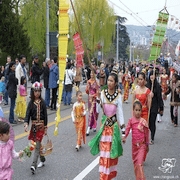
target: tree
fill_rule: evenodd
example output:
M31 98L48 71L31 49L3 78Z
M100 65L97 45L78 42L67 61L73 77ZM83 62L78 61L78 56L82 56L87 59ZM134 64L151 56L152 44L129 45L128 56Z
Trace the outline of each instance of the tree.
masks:
M117 25L116 23L116 32L117 30L117 26L118 28L119 27L118 35L119 45L119 50L118 59L127 60L129 59L128 56L127 50L126 50L130 43L130 41L127 31L127 29L123 24L127 19L124 17L117 16L117 18L116 16L117 20L118 26ZM114 42L117 46L117 33L116 34L116 38L113 40L116 42Z
M84 43L89 50L91 57L94 57L97 47L98 44L103 42L103 51L106 52L110 50L110 47L112 43L112 35L113 37L115 27L114 26L115 20L114 13L113 9L109 6L107 1L105 0L85 0L81 1L77 0L73 0L74 4L75 10L77 16L78 22L80 26L82 34L82 39ZM71 21L70 32L71 37L73 36L72 35L79 31L77 23L73 14L73 17L69 20ZM70 44L72 45L71 41Z
M22 4L21 7L21 17L20 19L24 26L24 28L27 32L27 34L30 39L31 54L41 54L41 55L45 54L46 47L45 49L46 43L46 1L44 0L24 0L23 6ZM58 7L58 0L49 0L50 13L49 27L50 25L50 31L57 31L58 27L57 13Z
M1 56L1 62L5 63L5 59L7 55L11 55L12 57L13 60L21 54L29 55L29 39L26 35L26 33L24 29L23 31L23 26L20 22L19 19L19 15L15 13L15 12L12 1L10 0L3 0L2 3L1 5L0 3L0 48L2 53Z

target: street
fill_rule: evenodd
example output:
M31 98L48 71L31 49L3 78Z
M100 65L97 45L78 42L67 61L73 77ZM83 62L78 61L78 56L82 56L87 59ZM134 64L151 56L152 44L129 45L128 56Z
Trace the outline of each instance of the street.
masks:
M59 132L58 136L54 136L53 134L55 126L55 122L56 112L48 109L48 118L49 122L48 127L48 134L53 143L53 153L46 157L45 166L36 170L36 174L32 176L30 168L32 161L32 156L23 162L13 160L13 169L14 171L13 180L83 180L98 180L99 176L98 169L98 156L93 156L90 154L90 150L87 144L96 133L91 131L89 137L88 135L86 144L77 152L75 148L76 144L76 137L75 128L70 116L72 106L64 106L62 102L61 107L61 117L62 119L59 125ZM176 127L172 125L170 117L169 96L165 104L164 114L161 123L157 123L154 145L150 145L148 155L144 166L145 174L147 180L166 179L180 179L180 130L180 126ZM128 138L126 144L123 144L124 153L119 159L117 180L135 180L133 165L131 155L131 132ZM16 151L23 150L28 144L27 133L24 133L23 123L18 123L17 125L13 125L16 137L15 146ZM123 103L123 108L125 123L127 123L132 114L132 95L130 95L128 104ZM87 96L85 93L85 85L81 85L80 89L83 93L83 98L86 103L87 101ZM5 113L5 117L8 118L9 112L9 105L7 106L2 106ZM73 102L75 102L75 88L73 91ZM100 125L100 121L101 113L98 120L98 130ZM172 164L172 157L173 159L174 164Z

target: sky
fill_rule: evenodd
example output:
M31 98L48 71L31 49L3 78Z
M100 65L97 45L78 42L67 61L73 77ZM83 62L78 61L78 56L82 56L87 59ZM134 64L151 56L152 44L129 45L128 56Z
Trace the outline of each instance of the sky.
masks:
M179 21L180 24L180 0L107 0L109 3L114 9L116 14L126 18L128 19L126 23L124 24L136 25L140 26L155 25L157 20L159 11L161 11L164 7L166 3L167 10L171 16L172 15L175 16Z

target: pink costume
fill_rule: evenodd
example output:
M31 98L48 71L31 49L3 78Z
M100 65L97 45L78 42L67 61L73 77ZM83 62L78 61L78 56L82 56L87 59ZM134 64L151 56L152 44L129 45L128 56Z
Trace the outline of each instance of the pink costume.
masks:
M128 135L131 128L132 130L132 157L134 166L134 170L136 178L136 180L145 180L144 172L143 167L143 163L145 158L147 154L147 147L149 143L149 130L148 125L146 120L142 118L138 119L137 119L134 117L129 119L127 127L126 126L125 137L129 136Z
M19 156L19 155L14 149L14 145L13 141L10 140L7 142L0 141L0 180L11 180L12 178L13 171L11 167L12 165L12 158L18 158Z
M92 81L91 79L89 80L88 80L87 84L89 84L89 89L86 88L86 92L88 95L88 109L89 113L88 122L88 126L91 128L96 128L97 124L97 121L98 115L96 111L97 93L98 95L99 90L99 86L96 81Z

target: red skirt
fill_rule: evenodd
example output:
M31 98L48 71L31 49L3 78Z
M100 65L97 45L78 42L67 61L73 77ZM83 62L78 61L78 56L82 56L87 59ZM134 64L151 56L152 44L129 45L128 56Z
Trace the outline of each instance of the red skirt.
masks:
M35 128L33 124L31 127L30 133L28 138L29 140L33 140L34 142L39 141L41 142L44 135L44 126L35 126Z

